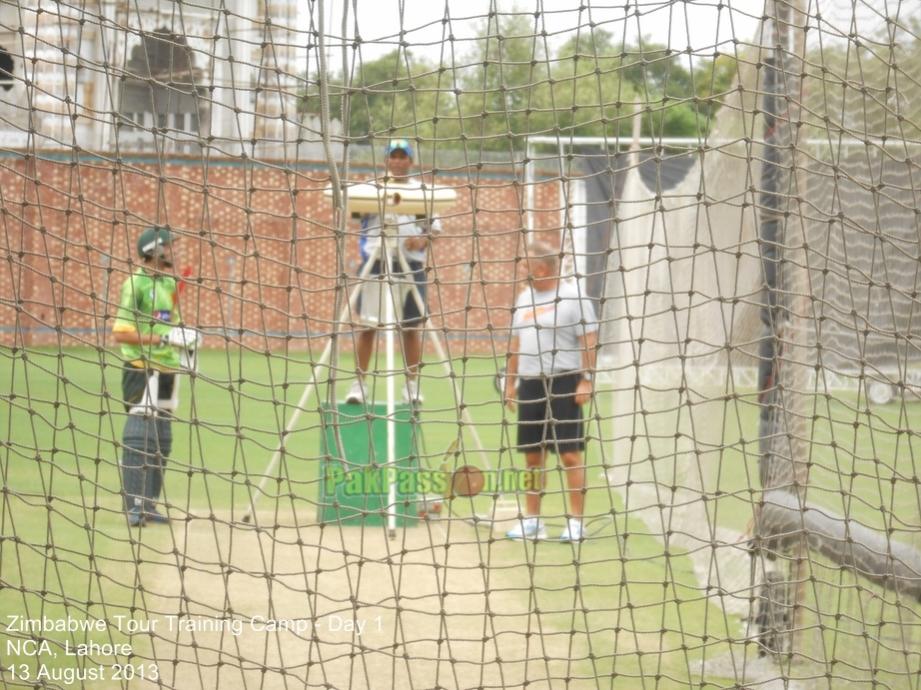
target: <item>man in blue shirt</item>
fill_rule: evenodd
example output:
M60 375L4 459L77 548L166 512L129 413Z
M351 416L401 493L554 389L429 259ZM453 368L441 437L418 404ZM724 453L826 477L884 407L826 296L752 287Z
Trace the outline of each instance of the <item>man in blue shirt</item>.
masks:
M433 236L441 231L440 220L395 213L385 213L383 220L379 214L364 215L361 220L360 250L364 268L368 261L373 261L368 280L363 283L358 308L359 319L365 327L356 338L357 379L353 382L345 402L356 404L365 402L369 392L366 376L374 349L378 326L386 326L386 284L391 283L394 302L394 318L400 330L406 371L406 381L403 392L403 401L418 404L423 400L418 380L418 371L422 353L421 328L426 316L426 287L425 264L428 245ZM407 139L393 139L386 147L387 182L421 187L420 182L410 177L413 165L413 148ZM382 251L388 255L390 276L383 274ZM381 247L381 227L386 229L385 247ZM419 301L412 289L413 284L418 291ZM404 270L401 254L410 273Z

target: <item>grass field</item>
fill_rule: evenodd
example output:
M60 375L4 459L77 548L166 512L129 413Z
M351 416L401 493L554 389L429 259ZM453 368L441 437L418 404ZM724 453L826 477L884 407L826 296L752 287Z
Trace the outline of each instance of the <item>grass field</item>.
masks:
M268 357L248 351L204 352L195 383L186 381L166 483L173 527L128 530L120 506L117 460L124 415L118 402L120 366L116 358L87 349L13 351L0 349L0 388L5 397L0 419L6 440L2 456L3 500L0 518L0 612L53 619L161 618L170 611L191 610L216 590L230 590L231 564L237 577L277 568L278 589L256 577L271 602L324 599L318 571L312 585L280 586L299 571L291 550L316 537L320 551L335 529L315 527L320 459L319 406L329 398L327 370L319 371L321 384L289 438L285 459L259 502L256 531L242 537L233 521L240 518L312 370L312 353ZM496 590L502 597L491 614L478 619L480 665L509 678L541 679L552 688L571 677L570 687L731 687L737 670L708 671L708 662L733 652L737 665L752 656L728 640L744 637L746 624L707 598L691 557L681 547L668 547L625 501L624 485L611 487L603 470L635 464L654 458L682 457L673 431L689 426L676 412L611 419L611 408L602 390L592 428L604 441L590 444L587 506L593 538L576 550L567 545L514 543L461 522L422 523L405 531L403 555L437 550L447 560L454 545L468 554L453 574L464 591ZM861 411L854 396L815 399L810 498L874 527L891 529L896 537L911 542L920 522L916 459L919 405L893 405ZM494 388L495 360L472 358L452 363L462 398L459 402L441 365L427 366L420 444L423 460L437 466L453 440L462 435L460 462L506 468L520 461L507 449L514 434ZM700 405L693 425L720 439L701 462L713 524L744 531L757 489L757 407L752 395ZM811 640L814 659L849 658L856 679L871 662L901 674L918 660L888 662L885 650L893 635L878 624L876 642L857 635L863 619L895 620L894 604L870 586L856 592L848 577L816 565L816 574L845 586L814 585L809 605L828 610L828 599L836 591L846 612ZM133 634L110 625L105 633L48 633L58 653L65 641L130 642L138 661L156 659L170 687L208 687L201 678L189 685L157 635ZM10 652L9 641L23 637L0 631L0 657L8 683L12 664L26 664L33 675L41 661L61 670L76 668L72 659ZM447 674L459 686L482 671L471 659L436 665L433 678ZM252 657L245 648L227 652L217 643L224 664L197 663L220 677ZM550 479L544 510L559 529L564 512L558 474ZM362 571L344 546L354 537L340 526L332 555L343 560L338 575ZM493 496L454 501L453 512L462 518L491 510ZM472 417L486 450L480 454L456 412L461 400ZM673 461L657 479L664 486L694 474ZM375 647L392 678L399 658L384 642ZM328 670L345 663L342 649L369 649L353 639L322 665ZM321 671L308 663L292 673L311 683ZM339 688L355 669L350 666L329 681ZM243 687L242 676L225 677L220 687ZM916 623L916 611L901 605L899 615ZM386 553L379 560L385 574L396 567ZM457 656L438 643L434 658ZM435 615L444 604L435 597L426 612ZM87 687L119 687L112 677ZM340 398L350 380L337 383ZM348 585L341 599L356 593ZM200 601L187 592L201 589ZM179 656L178 638L170 641Z

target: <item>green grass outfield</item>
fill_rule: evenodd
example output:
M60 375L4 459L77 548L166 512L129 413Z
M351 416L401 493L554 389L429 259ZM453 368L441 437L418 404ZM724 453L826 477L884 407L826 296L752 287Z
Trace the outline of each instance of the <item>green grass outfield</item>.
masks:
M0 351L3 498L0 525L0 612L52 618L106 619L144 609L144 596L134 587L135 573L173 548L167 531L146 530L143 542L132 538L120 508L117 456L124 414L119 402L120 362L112 355L78 348L64 350ZM635 434L636 419L612 419L604 390L600 392L593 430L605 440L589 444L587 514L604 518L591 524L597 536L582 547L576 569L571 549L525 549L513 542L487 542L491 567L520 568L530 559L534 588L518 595L546 612L543 622L554 630L586 632L587 648L572 664L573 676L598 676L602 687L684 687L701 682L700 663L728 652L727 638L742 636L746 625L707 602L687 555L664 547L638 519L623 516L621 497L606 485L601 466L618 463L611 450ZM166 487L174 518L240 518L311 373L316 352L269 356L243 351L204 351L195 383L185 382ZM918 468L921 406L913 403L861 410L856 397L847 395L813 401L811 498L872 526L889 528L912 543L919 528ZM714 514L717 523L744 531L757 488L757 408L751 394L730 402L706 403L703 417L720 420L723 443L709 465L706 487L720 491ZM259 520L277 510L277 520L310 519L316 512L320 458L319 406L327 399L329 369L318 370L321 384L290 436L283 465L259 503ZM457 386L484 444L486 461L493 469L519 466L520 460L507 449L515 432L494 388L495 359L473 357L453 362ZM435 468L461 428L450 377L438 363L424 369L425 391L421 445L425 461ZM678 420L665 415L645 425L654 453L675 453L669 437ZM564 511L558 475L550 478L544 512L559 529ZM11 663L34 664L35 657L11 654L0 626L0 657L7 682ZM112 630L104 635L49 633L55 642L122 641ZM468 431L463 431L460 462L485 465ZM454 507L459 516L489 510L493 497L483 496ZM838 636L824 649L825 656L851 654L850 637ZM706 675L713 687L731 687L730 677ZM862 657L882 659L878 645L870 650L863 641ZM342 398L351 379L344 374L337 393ZM349 372L352 362L344 356L339 368ZM895 619L883 605L877 615ZM143 642L135 644L137 654L144 656ZM852 595L849 608L861 603Z

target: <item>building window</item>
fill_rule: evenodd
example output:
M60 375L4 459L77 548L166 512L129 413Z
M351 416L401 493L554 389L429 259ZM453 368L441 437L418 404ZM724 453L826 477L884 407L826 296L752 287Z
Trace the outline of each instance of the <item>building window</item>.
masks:
M199 125L208 114L208 90L199 85L202 76L194 64L193 55L184 37L171 32L166 27L141 35L141 42L132 49L126 67L126 75L121 81L119 110L127 129L154 125L160 134L166 134L171 130L199 135ZM146 146L142 137L134 145ZM155 140L150 137L149 146L155 145Z
M0 85L4 90L8 91L13 87L14 81L14 61L10 53L4 47L0 46Z

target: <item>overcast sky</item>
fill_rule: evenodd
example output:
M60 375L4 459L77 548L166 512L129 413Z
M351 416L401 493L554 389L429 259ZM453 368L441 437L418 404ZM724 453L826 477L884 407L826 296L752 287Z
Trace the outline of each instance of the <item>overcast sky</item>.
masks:
M592 22L615 36L633 44L641 34L677 50L691 49L701 55L718 50L732 54L734 38L743 42L755 42L765 0L357 0L357 26L362 39L361 60L368 61L392 50L399 44L401 29L415 54L436 62L443 58L447 63L452 61L448 36L453 33L455 56L460 57L471 50L469 39L475 36L494 4L502 12L542 13L536 20L537 31L546 30L548 45L551 50L570 37L580 28L584 33ZM811 15L819 11L828 23L822 30L848 34L855 6L861 33L877 28L886 14L894 17L908 14L908 5L920 2L912 0L907 4L898 0L803 0ZM354 35L355 19L351 0L325 0L327 36L341 36L343 1L349 1L349 38ZM301 16L301 28L307 28L311 16ZM335 37L330 48L339 57ZM313 23L318 19L314 2Z
M579 0L499 0L499 12L541 12L539 19L529 18L538 31L547 30L550 48L569 38L580 26L584 33L591 22L620 38L624 36L632 43L641 34L676 48L704 49L722 45L727 50L734 35L749 42L757 31L757 18L763 6L763 0L701 0L674 3L663 0L641 0L631 3L630 11L625 11L625 2L583 0L586 9L579 12ZM437 60L449 35L454 34L456 51L462 54L471 48L465 39L474 37L490 11L492 0L358 0L358 30L363 41L362 56L364 60L372 59L395 48L400 40L401 27L405 33L403 40L410 43L415 53ZM341 34L343 0L325 0L327 33L336 36ZM451 58L447 43L444 47L446 58ZM350 16L350 34L354 26L354 16Z

